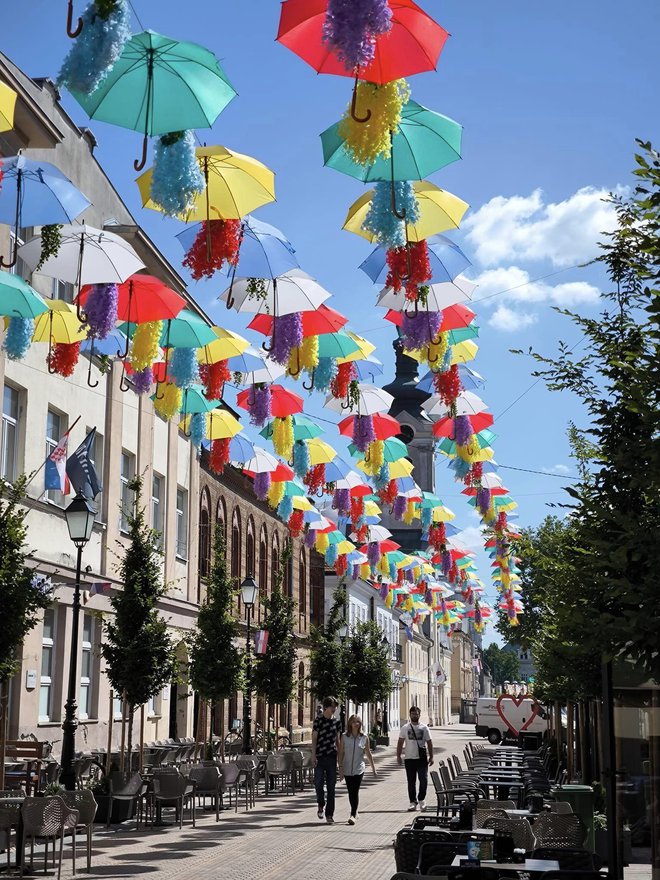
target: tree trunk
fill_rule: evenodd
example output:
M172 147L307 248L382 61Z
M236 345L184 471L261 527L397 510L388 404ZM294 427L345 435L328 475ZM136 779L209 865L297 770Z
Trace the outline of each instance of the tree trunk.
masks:
M120 769L123 774L125 768L125 756L126 734L126 696L125 691L122 692L121 707L121 735L120 758Z
M8 682L4 681L0 681L0 791L4 790L5 776L5 761L8 717Z
M145 711L145 706L143 703L140 708L140 730L139 753L139 771L141 774L143 769L144 753L144 733Z
M109 698L109 706L108 727L107 746L105 768L106 775L110 774L110 770L112 761L112 737L113 727L114 705L114 693L111 688Z
M558 769L561 765L562 757L562 750L563 730L561 714L561 704L558 700L554 700L554 711L556 727L555 736L556 734L556 756L558 764Z
M567 771L569 783L573 781L575 769L574 762L574 705L572 701L568 699L567 704Z
M135 707L132 703L128 707L128 726L127 747L128 769L127 771L129 775L132 773L132 755L133 733L133 728Z
M225 720L224 705L225 701L223 699L220 703L220 740L221 760L224 764L225 758Z

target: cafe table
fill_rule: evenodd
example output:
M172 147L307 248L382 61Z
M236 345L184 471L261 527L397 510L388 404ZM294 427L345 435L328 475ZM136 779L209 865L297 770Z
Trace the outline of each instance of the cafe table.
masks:
M494 868L501 872L508 874L512 873L520 875L542 875L545 871L559 871L559 862L555 860L537 859L530 858L521 863L505 862L507 863L499 863L493 860L480 860L480 867ZM464 855L457 855L452 862L452 867L461 867L461 863L467 859Z

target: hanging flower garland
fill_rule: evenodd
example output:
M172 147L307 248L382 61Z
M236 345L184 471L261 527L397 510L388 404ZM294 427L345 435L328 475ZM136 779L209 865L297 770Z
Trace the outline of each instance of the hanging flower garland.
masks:
M221 269L225 261L232 265L236 265L238 261L241 233L241 221L237 219L203 221L191 247L184 257L183 265L188 268L194 280L199 280L204 277L210 278Z
M415 224L419 218L419 206L412 183L408 181L398 181L393 183L386 181L378 181L375 186L374 193L362 228L373 235L374 239L381 244L389 248L405 247L406 243L406 224ZM392 208L392 193L397 210L401 213L405 212L405 222L394 214Z
M358 451L365 452L370 444L376 440L376 436L373 421L373 417L369 415L365 416L356 415L353 420L352 439Z
M337 399L343 399L347 398L351 381L354 381L356 377L356 368L354 362L342 363L337 365L337 371L335 377L331 380L330 387L330 391L333 397Z
M223 360L210 364L199 364L199 376L200 380L204 386L204 395L207 400L217 400L222 399L225 383L230 382L232 377L231 373L228 367L227 360Z
M406 298L412 301L418 300L418 288L432 279L432 272L430 263L428 245L426 239L418 242L409 242L403 247L392 248L388 249L386 257L389 271L386 280L386 286L391 288L398 293L405 287Z
M272 412L272 393L269 385L265 384L256 384L253 385L247 401L251 424L256 427L263 427L267 420L271 418Z
M451 354L451 348L449 344L449 331L443 331L432 341L426 350L424 359L428 362L431 372L435 374L437 372L444 372L452 365L447 362L450 358Z
M401 331L404 348L408 351L422 351L428 348L437 337L442 323L442 314L438 312L430 312L420 311L410 315L404 311Z
M434 523L429 527L428 542L430 547L432 547L434 551L441 552L445 549L447 538L445 525L442 521L438 523Z
M302 510L293 510L287 524L291 538L296 538L300 536L304 529L304 516Z
M392 516L398 520L402 520L406 512L407 508L407 498L401 495L397 495L394 501L392 508Z
M326 392L330 390L331 384L337 374L338 366L335 358L320 357L314 375L314 387L321 392Z
M294 440L293 422L291 416L287 416L282 418L277 417L273 420L272 427L272 436L271 438L276 454L288 460L292 457L293 452Z
M473 434L472 426L469 417L466 415L458 415L453 419L454 439L457 446L467 446Z
M325 464L319 464L312 466L303 479L304 484L308 487L310 494L314 494L323 490L325 483Z
M293 450L293 466L295 475L300 479L304 479L310 469L309 448L304 440L299 440L295 442Z
M26 354L31 344L34 331L34 319L27 317L19 317L17 316L8 318L7 330L3 342L2 347L9 359L13 361L21 360Z
M196 448L199 448L206 436L207 424L206 413L193 413L190 417L189 433L192 445Z
M337 558L334 565L334 569L337 576L340 577L346 573L348 569L348 564L347 559L345 554L340 554Z
M325 561L327 568L333 568L338 558L338 548L336 543L329 544L325 552Z
M364 515L364 502L362 497L351 497L350 506L350 513L351 523L354 529L358 528L359 521Z
M265 279L259 278L250 278L247 280L246 287L247 299L254 299L264 301L268 298L268 292Z
M433 380L434 389L446 406L453 407L462 389L462 385L457 363L453 364L449 369L443 372L433 373Z
M305 337L299 351L299 368L305 370L308 374L313 372L317 367L319 363L319 337L315 335Z
M196 196L205 190L205 180L196 157L193 131L186 130L165 134L156 139L150 190L150 198L166 216L179 217L192 207Z
M199 381L199 364L195 348L173 348L168 367L168 375L174 383L180 388L185 389L190 387Z
M163 321L153 321L139 324L136 328L133 338L130 353L130 362L135 371L141 371L153 365L159 358L160 352L159 342L162 334Z
M64 377L70 377L73 373L79 359L80 349L80 342L70 343L56 343L47 358L47 363L50 371Z
M264 501L267 499L269 490L271 485L271 474L267 471L262 472L257 472L254 477L253 489L258 500Z
M131 378L134 391L139 395L150 393L154 380L153 371L151 367L147 367L141 371L134 371Z
M47 224L42 226L40 235L41 247L40 259L34 271L39 272L41 268L48 259L57 255L61 245L61 234L62 224Z
M335 489L332 502L332 509L337 510L340 515L348 516L351 509L351 504L350 489Z
M284 496L285 490L285 486L283 481L276 481L271 483L269 490L268 488L267 496L268 504L272 509L276 509Z
M381 489L378 490L378 496L382 503L392 505L397 497L398 491L396 480L390 480L388 484Z
M209 461L210 467L213 472L217 474L222 474L226 465L230 462L230 438L222 438L211 441Z
M181 388L170 382L166 382L163 387L162 392L162 397L156 396L154 400L154 405L158 414L168 421L172 420L176 416L180 413L182 405L182 393Z
M289 495L284 494L277 508L277 516L285 522L288 522L293 512L293 498Z
M105 339L114 328L117 322L119 292L117 284L95 284L91 286L84 307L86 322L88 326L87 335L88 339Z
M403 108L410 98L410 87L403 78L381 85L365 82L357 83L355 105L358 109L361 117L367 112L371 115L366 123L357 121L353 115L354 108L352 100L338 126L338 134L344 141L343 145L350 158L357 164L363 166L371 165L381 156L386 159L391 155L392 141L392 134L398 132Z
M323 39L343 63L347 71L354 71L371 63L375 55L375 38L390 31L392 15L388 0L328 0L326 15L323 27Z
M57 86L65 86L71 91L77 91L87 95L92 94L106 78L123 50L125 44L130 37L130 15L127 0L96 0L87 6L82 15L83 26L81 34L75 39L63 63L57 78Z
M273 316L270 359L281 365L286 366L293 350L303 345L303 326L301 313L296 312L280 316Z

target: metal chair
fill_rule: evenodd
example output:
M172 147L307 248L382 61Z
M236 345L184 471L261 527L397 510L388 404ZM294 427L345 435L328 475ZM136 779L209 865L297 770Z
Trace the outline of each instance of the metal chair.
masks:
M11 832L13 828L17 834L20 817L21 803L3 803L3 799L10 798L15 799L23 795L13 790L7 790L5 791L0 791L0 831L5 832L6 840L7 868L10 867L11 837Z
M222 777L224 791L227 791L229 795L229 805L231 808L232 802L232 790L234 793L234 808L236 813L238 809L239 788L242 772L236 762L228 762L217 765Z
M569 848L582 847L587 837L587 829L580 817L574 814L562 814L542 813L536 819L534 825L534 835L539 846L558 848Z
M245 787L246 805L246 810L256 805L256 794L259 776L259 769L258 758L250 756L244 756L240 758L237 758L235 762L241 771L241 779L238 784L240 789L241 780Z
M191 768L189 774L189 780L195 784L195 795L198 799L203 799L204 806L207 797L212 797L216 812L216 822L219 821L219 813L222 801L222 797L224 789L223 779L217 766L198 766Z
M155 811L159 811L163 807L169 807L174 806L179 823L179 828L183 828L183 815L187 804L191 813L193 829L195 827L196 819L195 796L195 784L186 777L179 774L159 774L154 777L152 797Z
M423 843L440 841L453 842L451 835L447 832L429 830L404 827L397 833L394 843L395 860L397 872L415 874L418 861L420 848Z
M266 792L268 793L270 786L270 779L279 780L283 791L287 791L291 788L291 793L295 795L294 762L293 755L287 752L278 752L268 756L266 763Z
M23 876L25 861L24 849L25 843L29 838L31 844L30 857L30 864L32 869L34 858L34 839L41 839L45 840L44 863L44 871L47 871L48 855L48 841L53 839L53 867L55 863L55 841L59 839L58 880L61 876L64 836L65 830L74 828L78 821L78 814L76 810L71 810L60 796L41 798L26 797L21 807L21 814L23 825L23 857L21 863L21 876ZM74 850L74 873L75 871L75 848Z
M143 780L139 773L126 774L119 771L114 771L109 777L108 808L106 825L109 827L111 820L113 801L138 803L143 793Z
M73 828L73 872L75 875L76 831L80 828L85 829L86 839L87 871L91 871L93 825L97 809L97 803L91 790L87 789L68 791L62 793L61 797L70 809L77 812L78 816L77 822Z
M572 806L569 802L557 801L551 801L544 804L544 809L553 814L561 814L565 815L574 813Z
M507 814L503 808L499 807L490 807L482 806L482 804L487 804L489 801L479 801L477 805L474 816L473 823L473 827L478 828L482 828L486 827L484 824L487 819L492 817L507 818Z
M537 840L529 822L525 819L517 819L494 817L485 820L484 827L493 829L505 832L513 838L515 848L524 849L526 853L533 851L536 847Z
M440 839L440 840L429 842L423 842L420 847L416 869L416 874L426 875L432 866L442 866L446 867L450 866L455 856L467 854L466 844L453 840ZM444 837L443 832L438 832L438 837Z
M503 800L493 799L480 799L477 803L477 808L499 808L503 810L516 809L516 803L510 799Z

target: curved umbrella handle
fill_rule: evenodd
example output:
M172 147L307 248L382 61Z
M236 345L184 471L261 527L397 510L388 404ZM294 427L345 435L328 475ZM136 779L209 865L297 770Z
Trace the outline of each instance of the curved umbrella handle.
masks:
M310 379L310 383L308 386L303 380L302 386L305 390L312 391L315 386L315 376L316 368L313 368Z
M76 314L78 319L82 324L86 324L88 320L87 315L84 311L81 310L80 303L78 298L76 298Z
M357 96L358 74L356 73L352 96L352 100L351 104L350 113L353 120L359 123L366 123L372 116L371 110L367 109L364 117L357 116Z
M165 348L164 377L164 383L158 383L157 381L155 392L155 399L160 400L164 398L165 394L158 394L158 385L167 383L167 375L169 363L169 355L170 349L169 345L170 337L171 319L168 319L168 327L166 340L167 344Z
M122 372L120 381L119 386L119 390L124 393L130 390L130 385L127 379L126 380L125 361L122 367Z
M342 401L341 404L341 409L344 410L349 410L353 407L352 406L351 402L346 397L346 401Z
M52 323L52 310L51 312L50 319L51 329L49 333L49 346L47 358L47 365L48 373L52 375L56 374L57 370L51 367L53 352Z
M295 379L299 376L301 371L300 358L300 348L296 346L296 359L297 363L296 370L289 370L289 374L291 378Z
M431 357L431 346L429 346L427 352L427 360L429 364L434 363L435 363L439 360L439 356L437 354L435 357Z
M92 360L94 356L94 340L92 337L92 342L89 354L89 361L87 379L87 383L89 387L94 388L100 384L98 380L91 382L92 376Z
M125 350L122 353L122 349L118 349L116 355L118 359L124 360L128 357L130 344L130 339L127 331ZM130 331L130 327L126 329Z
M67 21L66 30L68 37L73 39L80 35L83 28L83 21L81 17L79 17L75 29L73 26L74 9L73 8L73 0L68 0Z
M10 258L4 259L6 258L0 255L0 266L8 269L13 267L16 265L18 258L18 247L15 241L13 254Z
M147 157L148 140L148 136L145 134L143 138L142 148L142 152L141 156L139 160L134 160L134 171L141 171L144 167L146 163Z
M397 208L396 203L396 197L394 183L392 179L391 184L391 204L392 212L397 218L401 220L405 220L406 216L406 211L404 208L400 212Z
M419 313L419 303L418 299L414 299L414 307L412 311L404 310L405 315L410 318L416 317Z

